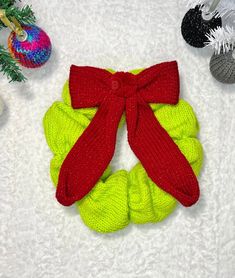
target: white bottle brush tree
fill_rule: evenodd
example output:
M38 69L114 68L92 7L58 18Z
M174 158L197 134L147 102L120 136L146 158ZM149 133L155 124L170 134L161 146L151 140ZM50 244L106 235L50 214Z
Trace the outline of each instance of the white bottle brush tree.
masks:
M235 0L220 0L216 7L214 11L215 16L220 16L223 21L223 26L210 31L211 32L206 35L208 40L205 45L212 48L216 54L225 53L229 52L229 51L234 49L235 45L235 27L234 29L235 23ZM213 0L190 0L186 2L191 9L197 5L201 5L201 9L207 9L213 2Z

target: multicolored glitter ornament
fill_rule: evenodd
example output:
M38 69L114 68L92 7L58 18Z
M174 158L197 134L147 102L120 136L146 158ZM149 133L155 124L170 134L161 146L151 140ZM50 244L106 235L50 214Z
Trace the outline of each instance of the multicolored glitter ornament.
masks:
M22 27L23 31L22 36L18 36L15 31L11 33L8 40L8 44L9 50L13 58L15 58L23 66L29 68L35 68L40 67L46 63L50 57L52 48L50 39L46 33L40 28L34 25L23 25Z

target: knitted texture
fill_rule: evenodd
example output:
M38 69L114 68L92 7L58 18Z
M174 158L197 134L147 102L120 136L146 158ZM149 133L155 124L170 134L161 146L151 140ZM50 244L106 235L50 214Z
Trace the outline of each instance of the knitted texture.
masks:
M8 40L8 47L11 54L13 58L17 59L22 66L29 68L35 68L40 67L46 63L50 57L52 49L50 38L48 36L42 29L34 25L25 25L21 27L27 34L27 38L23 41L18 40L16 32L11 33Z
M166 62L146 69L136 75L129 73L119 72L112 74L106 70L90 67L80 67L72 66L69 80L72 105L74 109L99 106L98 111L88 127L76 142L64 161L60 171L56 197L61 204L68 206L81 199L94 187L111 161L115 150L117 129L122 116L125 111L127 125L129 145L146 170L150 178L164 190L172 195L185 206L192 206L199 199L199 188L197 179L190 165L177 146L157 120L147 102L164 103L174 105L178 103L179 91L179 80L177 62Z
M157 222L166 218L174 209L177 203L173 197L159 188L148 176L144 168L139 163L129 172L122 170L112 173L111 168L108 167L92 191L76 204L79 210L81 217L86 225L97 232L112 232L123 228L131 222L141 224L151 222ZM62 163L79 137L81 136L90 123L97 111L97 108L73 109L71 106L69 87L67 82L64 87L63 94L63 102L55 102L48 111L44 118L44 128L47 141L54 155L50 165L52 179L54 184L58 185L58 178ZM195 174L198 175L202 164L202 148L200 143L196 138L198 131L198 125L197 120L193 111L189 104L181 99L178 104L174 106L161 104L151 104L151 108L161 125L168 133L177 145L189 162ZM137 73L140 71L132 71L132 73Z
M217 80L223 83L231 84L235 84L235 60L233 56L234 54L233 55L234 50L231 50L227 53L213 54L210 61L210 70L213 77Z

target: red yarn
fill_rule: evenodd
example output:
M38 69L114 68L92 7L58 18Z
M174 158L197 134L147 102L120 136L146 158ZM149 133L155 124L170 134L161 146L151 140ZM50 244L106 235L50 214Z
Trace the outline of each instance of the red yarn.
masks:
M62 205L68 206L81 199L91 190L100 178L109 164L114 154L117 130L121 116L125 111L128 133L128 140L131 148L146 170L150 178L161 188L170 194L185 206L192 206L199 199L199 188L196 176L187 160L165 130L160 125L148 103L162 103L174 105L178 103L179 93L179 79L177 62L167 62L150 67L137 75L129 73L119 72L112 74L105 70L91 67L82 67L72 66L69 83L72 106L75 109L99 106L98 110L90 124L75 144L64 161L60 171L56 197Z

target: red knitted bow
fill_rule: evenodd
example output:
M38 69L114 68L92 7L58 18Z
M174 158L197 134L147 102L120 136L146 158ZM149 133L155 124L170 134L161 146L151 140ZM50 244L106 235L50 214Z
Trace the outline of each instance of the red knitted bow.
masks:
M91 67L83 67L71 66L69 85L72 105L74 109L93 107L99 106L98 110L90 124L77 141L63 162L60 172L56 196L59 202L63 205L68 206L81 199L93 188L108 166L114 154L117 130L121 116L125 111L128 133L128 140L130 146L154 183L177 199L185 206L191 206L199 199L199 188L197 179L189 163L165 130L160 125L148 103L162 103L174 105L178 103L179 93L179 76L176 62L168 62L153 66L136 75L129 73L119 72L112 74L105 70Z

